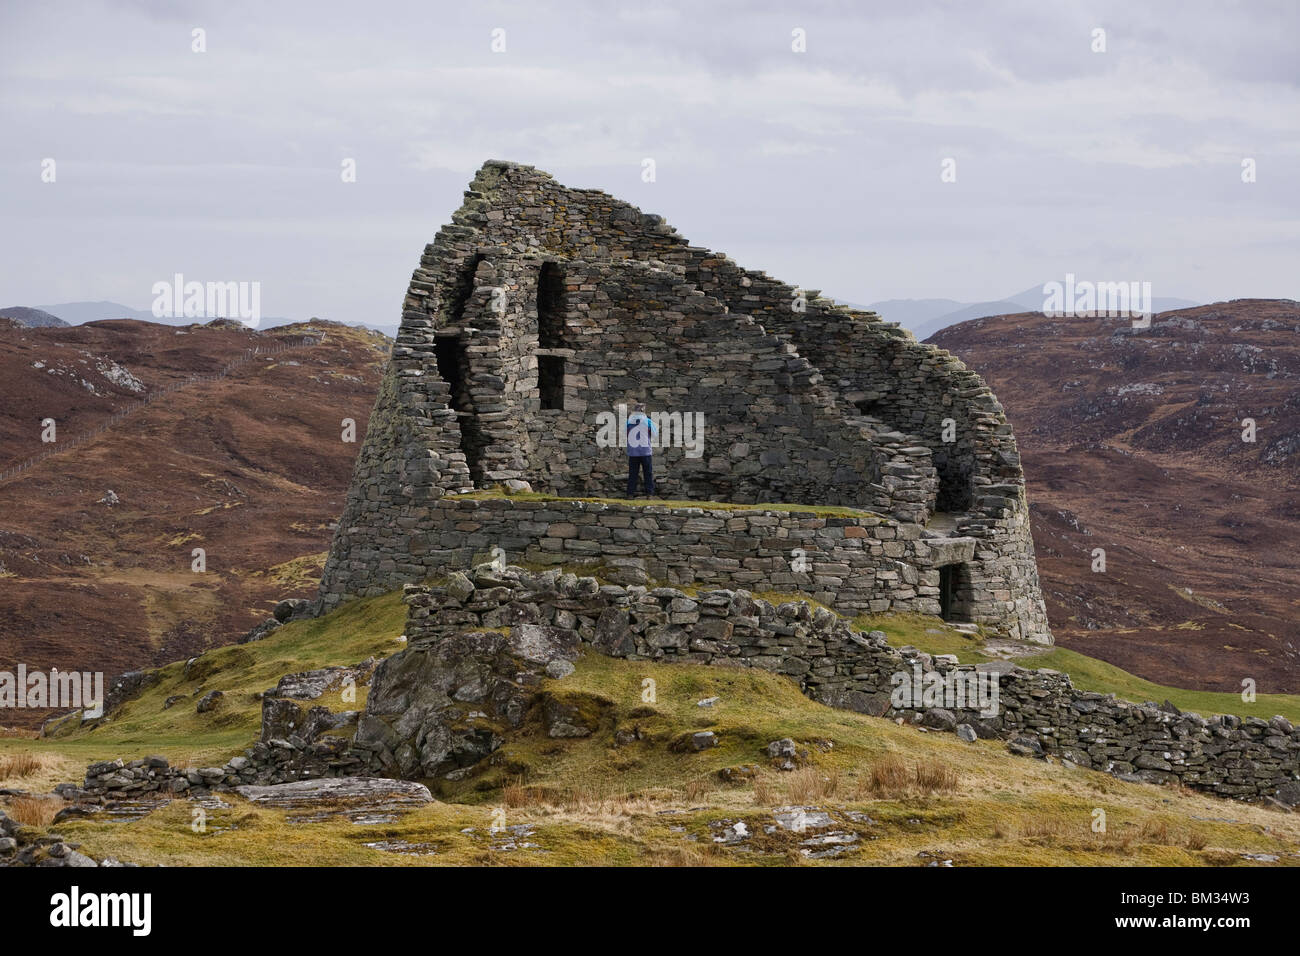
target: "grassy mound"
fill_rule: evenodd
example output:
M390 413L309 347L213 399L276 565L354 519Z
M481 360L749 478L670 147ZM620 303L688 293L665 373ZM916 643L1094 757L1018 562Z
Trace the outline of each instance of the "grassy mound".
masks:
M317 813L308 819L225 795L196 829L193 804L180 800L129 823L92 818L63 822L52 829L88 854L150 864L190 865L719 864L980 864L1225 865L1250 862L1245 854L1270 855L1280 863L1300 863L1300 818L1186 791L1125 783L1096 772L1011 756L999 741L960 742L953 736L825 707L806 699L790 679L758 670L618 660L588 651L570 677L542 684L540 702L520 729L468 779L429 781L438 801L383 821ZM52 740L0 739L0 785L40 792L60 780L78 780L90 760L161 753L180 765L210 766L240 751L257 737L260 704L254 696L288 673L395 652L406 612L399 594L347 604L324 618L288 625L263 642L208 652L185 672L182 662L163 668L157 681L104 725ZM952 640L933 619L877 619L895 643L924 646L928 637ZM797 770L778 770L765 752L768 742L788 737L797 743ZM791 806L825 815L826 826L790 827ZM224 692L222 707L201 716L193 707L203 692ZM588 736L550 737L555 711ZM1129 688L1135 677L1102 669L1095 678ZM712 731L717 746L695 750L694 734ZM337 709L363 707L364 698L345 704L328 696L320 701ZM188 697L164 710L164 701L181 693ZM1100 811L1105 814L1105 832L1094 830Z
M343 817L296 823L292 812L269 809L226 795L230 808L209 811L203 832L194 832L191 806L182 800L134 822L77 821L56 828L88 853L149 863L250 865L319 864L418 865L500 863L511 865L689 863L753 865L811 862L803 852L819 833L782 828L778 816L787 806L813 807L834 817L834 833L852 841L844 854L818 863L907 865L952 859L956 864L1220 864L1242 862L1247 852L1300 863L1300 819L1190 793L1122 783L1099 773L1010 756L998 742L962 743L949 734L930 733L812 703L788 680L766 672L615 660L588 652L568 679L547 682L543 691L595 725L589 738L551 739L536 714L474 778L437 783L441 800L384 823L353 823ZM791 773L773 770L764 752L769 740L794 738L801 753L801 767ZM714 732L719 745L697 752L679 743L702 729ZM749 837L731 848L714 841L740 821ZM621 747L612 743L618 729L638 737ZM1106 814L1106 833L1092 831L1099 808ZM418 854L385 852L383 845L418 848ZM720 699L709 708L697 704L709 696Z
M99 760L160 754L179 766L210 766L223 763L250 746L260 733L261 703L254 695L275 686L281 675L335 665L352 665L371 656L386 656L402 648L394 639L402 633L406 611L399 592L349 603L326 617L287 624L262 641L208 650L186 669L186 662L175 662L156 671L157 679L135 699L127 702L104 723L52 739L0 738L0 756L19 753L46 754L45 769L22 779L5 781L0 772L0 784L30 789L83 778L85 765ZM356 703L343 704L337 691L325 694L317 703L336 709L363 709L366 688L358 687ZM197 701L213 689L224 695L216 709L203 715L196 712ZM166 708L168 698L182 698Z

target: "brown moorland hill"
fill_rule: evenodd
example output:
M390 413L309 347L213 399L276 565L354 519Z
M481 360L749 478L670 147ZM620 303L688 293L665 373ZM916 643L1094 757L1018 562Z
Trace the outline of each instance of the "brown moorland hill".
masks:
M1145 330L1120 317L1050 317L1034 313L982 318L945 329L928 340L960 357L985 377L1003 404L1020 443L1033 510L1035 544L1052 626L1060 644L1159 682L1207 690L1240 691L1242 679L1253 678L1261 691L1300 691L1300 333L1300 303L1289 300L1236 300L1159 314ZM1095 548L1105 549L1106 573L1092 571ZM1243 419L1255 420L1256 441L1243 441Z
M314 328L325 332L323 344L257 359L215 382L193 384L164 395L91 441L0 484L0 664L119 671L164 663L231 640L265 617L275 599L311 595L359 446L340 441L341 419L353 418L361 440L389 343L377 334L324 322L255 332L233 323L178 328L125 320L53 329L30 329L0 321L0 470L41 451L40 422L52 416L65 440L92 429L129 404L197 374L213 374L254 347L273 348ZM1300 690L1300 551L1294 543L1300 520L1300 396L1300 306L1290 301L1247 300L1161 314L1146 331L1120 319L1002 316L962 323L931 338L985 375L1005 406L1022 446L1034 509L1036 547L1054 630L1061 645L1104 659L1161 683L1231 692L1252 676L1262 692ZM207 573L190 571L194 547L206 549ZM39 714L12 710L3 722L32 725ZM1240 441L1245 416L1257 422L1257 442ZM1106 549L1107 573L1090 571L1096 547Z
M390 342L379 334L324 321L259 331L226 321L178 328L128 319L63 328L0 328L0 472L51 447L41 442L42 420L54 418L60 445L92 430L142 397L155 399L91 439L0 483L0 666L104 671L107 675L184 658L214 644L229 642L267 616L276 599L311 595L347 487L358 445L343 442L343 418L354 419L358 444L362 438ZM250 358L247 353L299 342L306 335L321 338L320 344ZM33 725L39 714L9 710L3 722ZM232 362L241 362L225 378L183 384L193 376L214 374ZM191 570L195 547L206 552L206 572Z

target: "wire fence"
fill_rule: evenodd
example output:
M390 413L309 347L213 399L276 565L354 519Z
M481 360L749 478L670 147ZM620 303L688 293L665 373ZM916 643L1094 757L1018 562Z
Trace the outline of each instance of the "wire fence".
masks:
M273 347L258 346L244 351L242 357L229 363L217 372L193 375L155 390L146 397L132 402L120 408L99 424L66 440L59 440L51 444L50 448L0 472L0 483L29 470L48 458L69 451L98 437L123 420L154 403L159 399L191 386L223 379L238 369L255 361L291 350L318 345L323 341L323 336L305 336Z

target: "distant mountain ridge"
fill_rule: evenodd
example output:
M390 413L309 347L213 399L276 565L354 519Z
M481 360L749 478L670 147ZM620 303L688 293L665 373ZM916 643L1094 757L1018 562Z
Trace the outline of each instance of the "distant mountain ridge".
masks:
M167 325L189 325L196 321L201 322L216 316L194 318L182 316L157 318L150 310L141 310L107 300L75 302L38 306L40 310L57 316L69 325L81 325L89 322L119 319L133 319ZM280 317L263 316L256 327L262 329L284 326L302 320Z
M1039 284L1002 299L970 303L949 299L895 299L878 301L862 307L878 313L885 321L896 322L913 332L918 340L924 340L943 329L961 322L984 317L1022 313L1028 311L1041 312L1045 299L1043 285ZM1199 306L1199 302L1173 297L1153 297L1152 309L1155 313Z
M58 316L38 308L16 306L0 309L0 318L8 318L28 327L61 327L69 324Z
M15 310L44 313L57 321L49 324L78 326L91 322L126 318L166 325L186 326L196 322L204 322L205 318L157 318L148 310L139 310L114 302L105 300L74 302L40 306L33 309L18 307L0 312L0 316L14 317L9 314ZM256 327L261 330L279 327L305 321L316 321L315 317L303 319L263 316ZM395 338L397 328L396 324L344 323L380 332L391 338Z

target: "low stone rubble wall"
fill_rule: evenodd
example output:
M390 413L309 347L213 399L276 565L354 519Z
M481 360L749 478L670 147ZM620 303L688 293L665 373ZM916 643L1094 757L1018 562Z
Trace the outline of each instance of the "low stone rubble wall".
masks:
M614 657L756 667L791 676L811 698L829 705L960 732L964 737L1010 738L1012 751L1028 755L1054 754L1074 764L1148 782L1174 782L1223 796L1300 803L1300 732L1285 718L1202 717L1166 706L1140 705L1074 688L1067 675L1048 670L1031 671L1003 662L973 666L886 644L884 632L861 633L833 612L801 600L775 605L741 590L713 590L690 594L676 588L612 585L553 569L542 573L483 565L469 574L454 572L440 585L407 586L409 647L378 665L355 745L371 753L376 771L430 776L462 772L523 719L529 705L529 686L562 673L584 645ZM890 696L900 675L957 675L967 673L997 682L997 713L983 714L975 707L894 707Z
M131 866L112 858L99 861L79 852L81 843L67 842L59 834L43 834L37 828L21 824L0 810L0 867L96 867Z
M310 702L347 681L356 688L368 683L378 661L372 658L351 667L332 667L287 675L262 695L262 726L259 741L221 766L198 768L172 767L166 757L155 755L128 761L114 758L89 765L82 785L60 784L54 791L74 804L69 816L83 811L76 809L125 799L205 794L251 784L268 785L315 778L348 776L364 770L364 760L351 752L350 746L360 711L335 712Z
M585 736L593 732L593 716L550 695L543 682L566 677L585 648L618 658L766 669L795 679L808 697L828 705L956 733L967 742L980 737L1007 740L1010 752L1029 757L1046 756L1139 782L1174 783L1226 797L1300 806L1300 732L1285 718L1203 717L1169 705L1137 704L1074 688L1065 673L1021 668L1008 662L959 666L953 658L888 645L883 631L861 632L831 610L800 599L774 605L744 590L718 589L689 593L679 588L610 584L555 568L541 572L484 564L468 572L452 571L439 583L407 586L407 648L383 660L288 675L263 696L262 736L251 748L217 768L174 768L162 756L91 764L82 785L62 784L54 791L74 803L60 815L73 815L117 801L179 795L198 796L245 786L324 778L371 776L458 779L473 774L528 717L538 713L553 738ZM924 700L897 707L891 696L904 674L916 684L977 678L996 686L996 708ZM364 711L335 712L312 702L347 680L370 687Z

